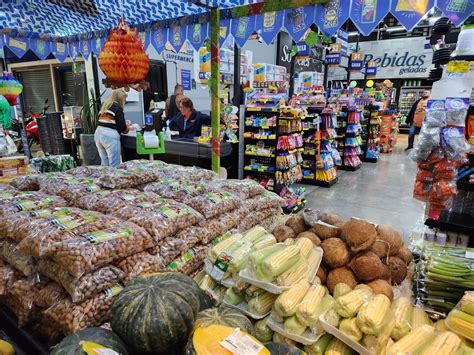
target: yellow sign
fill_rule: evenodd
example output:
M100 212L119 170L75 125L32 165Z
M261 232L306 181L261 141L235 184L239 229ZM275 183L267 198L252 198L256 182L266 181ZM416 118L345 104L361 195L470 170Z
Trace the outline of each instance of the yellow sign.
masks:
M26 42L25 42L11 38L9 40L9 45L13 47L18 48L25 51L27 50L27 46Z
M361 52L352 52L351 55L351 59L352 61L357 60L363 60L363 53Z
M368 63L367 61L367 66L370 67L377 67L377 63L374 61L369 61Z
M330 46L330 53L340 53L342 48L342 44L338 42L336 43L332 43Z
M469 70L469 66L470 62L466 61L452 61L448 63L447 69L448 73L467 73Z

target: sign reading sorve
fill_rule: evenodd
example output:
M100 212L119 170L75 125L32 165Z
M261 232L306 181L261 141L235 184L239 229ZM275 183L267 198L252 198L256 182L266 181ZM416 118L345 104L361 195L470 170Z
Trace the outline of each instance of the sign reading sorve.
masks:
M427 78L431 66L433 51L429 49L424 48L425 39L421 37L419 38L412 38L408 41L404 39L383 40L379 41L359 42L359 51L364 52L363 62L374 60L377 64L377 73L376 78L386 79L393 78ZM362 73L352 73L350 79L358 80L364 77ZM355 44L349 44L355 48Z
M183 90L187 90L190 91L191 89L191 71L189 70L182 69L181 72L181 82L183 89Z

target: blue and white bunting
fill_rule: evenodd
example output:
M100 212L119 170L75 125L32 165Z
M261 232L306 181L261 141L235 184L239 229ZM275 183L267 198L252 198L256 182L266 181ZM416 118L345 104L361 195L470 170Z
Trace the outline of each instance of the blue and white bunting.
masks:
M164 50L168 39L168 28L160 28L151 31L151 43L157 52L160 53Z
M51 53L51 43L49 40L45 40L36 38L30 38L29 41L29 49L31 49L39 59L43 60L47 58Z
M179 53L186 39L186 26L181 26L178 24L170 27L168 31L168 40L172 46L176 53Z
M302 37L303 37L310 26L314 23L315 14L316 6L306 6L302 7L289 9L284 10L284 26L288 32L295 42L299 42Z
M426 14L427 12L433 8L435 0L419 0L415 1L401 0L392 0L390 12L403 26L406 30L412 30L418 23Z
M318 27L326 36L331 37L336 33L338 29L342 27L347 20L349 16L351 0L333 0L323 5L317 5L315 21Z
M204 43L204 42L208 36L208 32L209 24L207 23L194 23L196 24L191 24L187 26L187 39L188 41L195 50L199 50L199 49Z
M8 48L19 58L23 57L24 55L28 50L28 42L26 38L14 37L8 36L10 35L5 35L5 43Z
M53 54L59 62L63 63L66 59L68 56L68 47L66 43L64 43L57 41L53 41L51 44L51 50Z
M275 11L273 12L267 12L257 15L256 16L256 29L259 35L263 40L266 44L270 44L275 38L277 36L283 25L283 11Z
M236 44L237 44L241 49L250 36L255 32L256 20L256 16L246 16L242 17L234 18L231 21L231 33L234 38Z
M352 2L350 14L350 18L359 31L364 35L367 36L372 32L385 17L388 13L390 9L390 1L384 0L374 0L370 1L362 0L352 0Z

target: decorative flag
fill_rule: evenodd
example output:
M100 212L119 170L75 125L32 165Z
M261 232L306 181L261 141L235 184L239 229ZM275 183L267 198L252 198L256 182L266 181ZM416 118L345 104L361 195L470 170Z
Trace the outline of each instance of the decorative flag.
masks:
M167 40L168 36L168 28L159 28L161 29L156 29L152 31L151 32L151 43L156 50L159 54L163 51L166 45Z
M0 34L0 48L3 48L4 44L4 35L2 34Z
M144 47L145 52L150 44L150 42L151 32L139 32L138 35L138 37L141 41Z
M450 19L457 28L474 12L474 1L470 0L437 0L436 6L442 11L444 15Z
M333 0L323 5L317 5L315 20L318 27L326 36L331 37L335 34L338 29L346 22L349 16L351 0Z
M248 39L255 31L255 24L256 16L242 16L244 17L233 18L231 21L231 32L234 38L237 45L241 48L245 44Z
M409 0L392 0L390 13L402 24L404 28L408 30L412 30L421 19L434 5L434 0L419 0L415 1Z
M68 44L68 48L69 56L75 61L79 53L79 42L69 42Z
M5 43L8 48L19 58L23 57L23 55L27 52L28 48L28 44L26 40L26 39L21 38L17 37L10 37L9 35L5 35Z
M93 41L88 39L86 40L81 40L79 44L79 52L81 53L85 60L89 60L88 59L92 51L92 46L91 41Z
M390 8L390 1L384 0L352 0L351 10L350 13L350 17L353 22L358 29L363 35L368 36L378 25L385 17L388 13Z
M68 56L68 51L67 44L61 42L55 41L54 40L51 44L51 50L53 54L60 63L64 62Z
M231 20L230 18L226 19L222 19L221 17L220 24L220 40L219 47L222 47L225 41L229 35L230 34Z
M168 33L168 40L172 46L176 53L179 53L186 39L186 26L176 25L174 25L169 28Z
M30 38L29 41L29 47L35 54L38 58L42 60L46 59L51 52L51 43L49 40L45 40L36 38Z
M208 36L208 23L194 23L196 24L191 24L187 26L187 38L190 43L195 50L199 50L200 46L201 47Z
M260 36L267 45L271 43L275 38L281 29L283 24L283 11L275 11L271 12L265 12L260 14L256 16L256 28Z
M106 37L99 37L97 38L93 38L91 41L92 50L95 54L97 57L103 49L106 39Z
M310 27L314 21L316 6L306 6L302 7L289 9L284 10L284 25L286 29L295 42L299 42L299 41Z

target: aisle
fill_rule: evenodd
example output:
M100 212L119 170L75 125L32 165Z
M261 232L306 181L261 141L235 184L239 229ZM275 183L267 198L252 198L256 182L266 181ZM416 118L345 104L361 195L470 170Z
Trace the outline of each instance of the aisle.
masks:
M367 219L377 224L394 224L403 234L404 239L408 238L416 222L422 218L424 210L424 203L414 199L412 194L417 168L416 163L409 159L404 149L407 143L406 135L401 135L397 145L391 154L381 154L381 159L375 164L364 162L362 168L354 172L339 171L339 180L337 184L329 189L319 187L305 186L308 192L307 197L309 207L337 213L346 219L353 216Z

